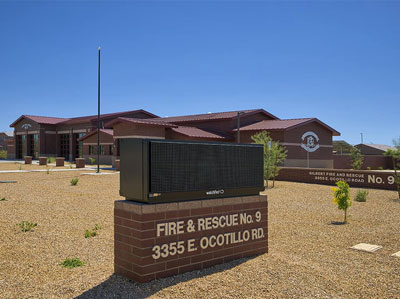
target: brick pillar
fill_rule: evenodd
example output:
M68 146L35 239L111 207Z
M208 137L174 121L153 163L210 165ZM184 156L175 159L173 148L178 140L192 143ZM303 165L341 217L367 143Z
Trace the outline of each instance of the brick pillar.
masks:
M25 135L26 140L25 144L25 148L26 156L31 156L30 149L30 142L28 132L28 130L26 130Z
M56 147L55 152L57 158L60 154L59 143L60 145L59 139L59 135L57 131L56 132L55 136L56 140Z
M46 138L45 130L44 128L40 128L39 131L39 138L38 151L38 155L39 157L46 153L46 147L45 149L46 142L45 138Z
M119 159L118 154L118 139L115 139L114 137L113 142L113 147L114 145L113 152L112 161L112 165L115 169L116 165L116 160L118 160Z
M72 130L71 128L69 135L69 161L73 161L75 159L74 146L75 142L74 141L74 135Z

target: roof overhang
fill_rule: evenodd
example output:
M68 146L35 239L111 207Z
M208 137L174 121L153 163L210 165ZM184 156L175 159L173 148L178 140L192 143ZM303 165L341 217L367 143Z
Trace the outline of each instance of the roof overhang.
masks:
M253 130L252 126L256 125L257 123L253 124L240 128L241 131L264 131L262 130L271 131L283 131L290 130L306 125L310 123L315 122L319 124L324 127L330 131L331 131L333 136L340 136L340 132L337 131L323 122L316 118L308 118L303 121L296 124L290 125L286 127L278 128L254 128ZM237 129L237 128L233 130L231 131L236 133ZM284 119L280 120L278 120L283 122L286 120ZM268 122L268 120L264 120L266 121L260 121L263 122ZM270 121L274 121L276 120L272 120Z
M178 127L177 125L154 119L141 119L129 118L119 117L105 124L106 127L112 127L117 124L119 123L123 123L139 125L148 126L156 126L168 128L173 128Z

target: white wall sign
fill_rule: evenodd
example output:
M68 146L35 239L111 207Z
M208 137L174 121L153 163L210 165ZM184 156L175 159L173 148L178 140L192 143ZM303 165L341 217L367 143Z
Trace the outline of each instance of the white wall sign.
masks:
M24 124L20 127L23 129L29 129L31 126L31 124Z
M301 147L308 152L313 152L320 148L319 142L319 138L314 132L310 131L308 131L302 135L302 142Z

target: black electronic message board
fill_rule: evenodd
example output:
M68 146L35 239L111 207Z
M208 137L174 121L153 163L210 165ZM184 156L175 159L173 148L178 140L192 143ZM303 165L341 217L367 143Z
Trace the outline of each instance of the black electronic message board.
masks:
M263 167L263 146L254 144L242 144L186 141L139 139L120 139L120 195L129 200L152 203L180 201L187 200L237 196L258 195L260 191L264 190Z

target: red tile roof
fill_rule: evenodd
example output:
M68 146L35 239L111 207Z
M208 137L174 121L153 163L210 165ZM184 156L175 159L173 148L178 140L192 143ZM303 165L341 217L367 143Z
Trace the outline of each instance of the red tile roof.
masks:
M39 124L51 124L53 125L58 124L67 120L70 120L67 118L47 117L41 116L23 115L22 115L15 121L10 125L10 127L14 127L16 123L18 123L21 119L26 118L31 120Z
M249 125L241 127L239 131L250 131L273 130L284 130L292 128L309 123L314 121L325 127L329 130L332 131L334 136L340 136L340 133L324 123L319 120L315 118L303 118L301 119L294 119L272 120L268 120L262 121ZM232 131L237 131L237 128Z
M149 117L154 118L159 118L158 116L142 109L137 110L127 111L114 113L102 114L100 115L100 119L102 119L112 117L123 117L129 114L136 113L143 113L148 115ZM63 124L74 124L86 122L89 122L97 119L97 115L93 115L89 116L77 117L66 120Z
M23 115L20 117L9 126L14 127L16 123L20 121L22 118L26 118L30 119L39 124L53 124L51 125L60 124L66 124L66 125L82 123L89 122L97 119L97 115L85 116L81 117L67 118L47 117L41 116ZM129 114L136 113L143 113L147 115L152 118L158 118L158 116L142 109L138 109L140 110L136 110L120 112L104 114L101 114L100 117L101 119L105 118L114 117L122 117Z
M309 121L313 119L311 118L306 118L302 119L298 119L270 120L261 121L250 125L244 126L239 129L242 131L263 130L280 130L289 128ZM237 132L237 129L232 130Z
M97 128L96 130L92 131L86 135L78 139L78 141L82 141L87 138L95 134L97 134L97 130L98 132ZM111 129L100 129L100 132L103 133L104 133L108 135L113 136L113 130Z
M273 115L262 109L251 109L253 110L232 111L228 112L224 112L212 113L192 115L182 116L168 117L160 118L160 120L173 123L189 122L204 121L216 120L227 119L233 119L237 117L238 112L240 112L242 116L249 115L257 113L262 113L274 119L279 119Z
M213 133L194 127L193 127L180 126L176 128L172 128L172 131L189 137L198 138L218 139L227 140L233 139L234 138L230 136Z
M106 122L105 126L108 127L112 126L117 123L122 122L137 124L140 124L154 126L159 126L171 128L177 127L178 126L161 120L155 119L141 119L131 118L119 117L107 123Z
M392 146L385 145L381 144L366 144L362 143L364 144L359 144L355 145L355 147L364 146L370 147L375 149L380 150L384 152L388 150L388 149L395 150L396 150L396 147Z

